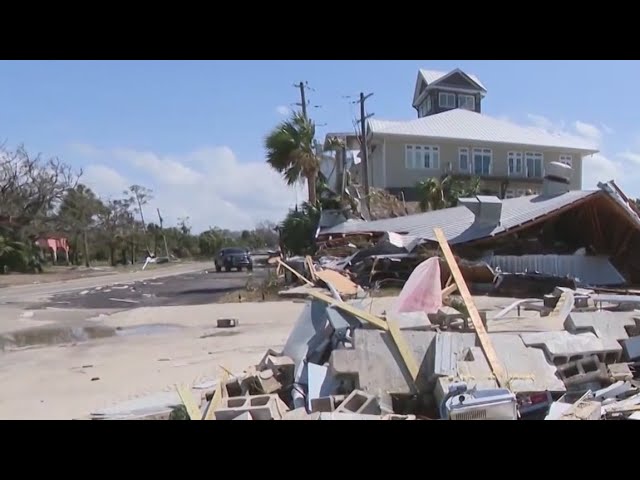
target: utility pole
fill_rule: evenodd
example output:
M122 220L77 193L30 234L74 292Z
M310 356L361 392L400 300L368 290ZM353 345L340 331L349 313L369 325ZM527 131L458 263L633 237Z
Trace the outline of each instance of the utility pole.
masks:
M307 82L302 82L298 83L293 86L300 89L301 102L300 103L296 103L296 105L300 106L302 110L302 113L305 119L307 119L307 105L306 94L305 90L309 87Z
M374 116L374 114L365 115L365 101L373 95L373 93L365 94L361 92L359 100L360 108L360 117L361 139L362 159L366 201L368 208L370 205L369 197L370 193L369 170L368 157L368 150L366 130L366 120Z
M165 249L165 253L168 259L169 258L169 254L168 247L166 237L163 228L163 220L161 216L159 208L157 208L157 212L159 220L161 232L163 237Z

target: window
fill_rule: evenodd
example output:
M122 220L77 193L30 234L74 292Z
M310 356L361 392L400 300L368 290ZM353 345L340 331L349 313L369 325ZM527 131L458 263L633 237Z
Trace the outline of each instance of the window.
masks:
M572 156L570 155L560 155L559 158L560 163L562 163L569 166L570 167L572 167Z
M459 170L463 172L469 172L470 170L469 153L469 149L467 148L459 148Z
M441 93L443 92L439 93L439 106L443 108L456 108L456 95L452 93Z
M492 151L489 149L473 149L473 173L477 176L483 176L490 175L491 171L492 155Z
M407 169L435 169L439 168L439 147L433 146L410 145L406 145L405 150L405 165Z
M522 152L508 152L508 172L509 176L521 176L523 173L523 156Z
M426 98L426 113L430 113L432 110L432 100L430 96Z
M526 176L529 178L543 178L543 154L536 152L525 152Z
M465 109L473 111L475 110L475 97L472 95L459 95L458 100L458 107L462 109Z

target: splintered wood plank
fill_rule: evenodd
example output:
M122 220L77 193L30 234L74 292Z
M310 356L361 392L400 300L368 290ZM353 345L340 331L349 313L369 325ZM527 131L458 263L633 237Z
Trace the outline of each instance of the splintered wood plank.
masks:
M229 378L229 374L224 368L222 375L220 375L216 389L212 398L209 404L205 415L204 420L215 420L215 411L220 404L223 398L223 392L225 389L225 385Z
M504 367L500 361L482 321L479 313L453 254L446 238L443 232L440 228L435 228L434 233L446 260L461 296L467 308L468 313L480 342L481 347L496 378L498 385L504 388L508 388L508 378Z
M442 290L442 298L444 298L450 295L455 292L458 288L456 284L454 282L453 284L448 286Z
M359 287L352 281L336 271L328 270L323 270L316 273L316 277L325 282L325 283L329 283L342 295L356 295Z
M186 409L189 416L190 420L202 420L202 414L198 405L191 391L191 389L183 385L177 385L176 389Z
M337 300L322 293L311 291L306 293L310 296L351 314L365 321L370 323L383 330L387 331L389 328L386 322L380 318L365 311L359 309L351 305Z
M312 258L308 255L305 258L305 262L309 271L311 276L311 280L315 282L317 278L316 271L313 262Z
M399 351L404 363L408 370L414 383L415 383L419 373L419 366L414 355L412 350L403 335L396 321L387 314L386 320L390 334Z
M287 269L297 277L306 283L310 285L314 286L313 282L310 281L306 278L300 274L281 260L278 260L280 265L285 268Z

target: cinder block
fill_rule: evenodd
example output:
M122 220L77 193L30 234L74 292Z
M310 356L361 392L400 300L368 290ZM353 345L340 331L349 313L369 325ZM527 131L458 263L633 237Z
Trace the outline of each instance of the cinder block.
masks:
M381 412L379 403L377 398L360 390L354 390L342 403L336 410L336 413L352 413L374 415L380 415Z
M246 412L242 414L232 419L235 420L253 420L253 418L250 412Z
M622 381L627 381L633 379L633 375L627 363L617 363L615 364L611 364L607 366L610 374L610 377L613 382Z
M215 416L216 420L231 420L246 412L250 413L254 420L277 420L281 419L283 414L288 410L286 406L277 395L260 395L247 397L223 398L222 406L215 411Z
M288 420L292 421L303 420L320 420L320 413L318 412L308 413L305 407L300 407L285 413L282 418L282 420Z
M631 361L635 361L640 360L640 335L632 338L622 341L624 351L626 358Z
M600 385L609 381L609 373L605 365L601 363L596 355L590 357L571 362L557 367L557 371L558 375L562 380L567 388L574 389L578 388L582 385L594 383Z
M332 412L336 410L340 404L347 398L343 395L332 395L324 397L317 398L311 399L311 412Z
M222 318L217 320L217 327L220 328L233 328L237 326L239 322L236 318Z

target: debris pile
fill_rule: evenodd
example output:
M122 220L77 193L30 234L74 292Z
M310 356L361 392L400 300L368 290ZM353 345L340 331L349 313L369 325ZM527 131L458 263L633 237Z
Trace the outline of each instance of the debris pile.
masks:
M281 351L268 350L259 362L237 375L224 370L218 381L194 387L202 392L199 400L192 389L180 387L170 401L172 408L181 403L189 419L226 420L413 420L436 419L461 420L497 419L506 420L529 419L565 420L632 419L640 418L640 317L634 313L640 302L640 297L596 293L592 290L558 287L542 298L518 300L497 313L479 311L471 296L460 269L442 232L435 230L453 284L441 289L440 257L433 257L420 264L386 313L380 316L369 313L367 297L344 301L329 279L325 279L331 294L307 287L307 294L310 298ZM521 311L537 313L535 317L524 317ZM101 418L118 418L113 411ZM158 412L145 411L157 419ZM136 416L143 411L138 402Z

